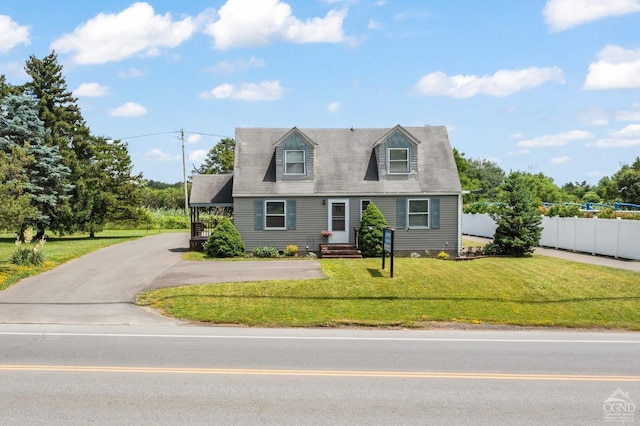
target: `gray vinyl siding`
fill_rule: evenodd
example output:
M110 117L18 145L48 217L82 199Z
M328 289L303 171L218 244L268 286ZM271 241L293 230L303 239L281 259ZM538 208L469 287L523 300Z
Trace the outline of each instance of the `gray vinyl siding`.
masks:
M320 235L320 231L327 229L328 207L322 201L332 197L267 197L258 199L296 200L296 230L255 230L254 201L259 198L234 198L234 222L242 237L248 251L259 246L269 246L284 250L287 245L294 244L298 246L300 255L310 251L317 252L324 239ZM424 250L435 251L445 250L456 251L458 239L458 196L430 196L422 195L420 196L400 197L396 196L380 197L369 196L349 197L349 242L355 243L354 228L358 228L360 223L360 199L370 199L381 211L390 227L397 228L397 198L440 198L440 229L396 229L395 238L395 249L402 251L414 251L424 254Z

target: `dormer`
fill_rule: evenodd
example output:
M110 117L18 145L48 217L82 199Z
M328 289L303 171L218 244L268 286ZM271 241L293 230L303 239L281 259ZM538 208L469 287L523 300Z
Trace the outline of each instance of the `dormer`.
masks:
M400 179L416 175L418 171L418 146L420 142L416 139L402 127L398 125L378 141L374 144L374 151L377 159L379 176L389 178L396 178Z
M291 180L312 180L314 175L314 170L315 148L318 145L310 139L301 131L294 127L281 138L274 143L275 156L276 181Z

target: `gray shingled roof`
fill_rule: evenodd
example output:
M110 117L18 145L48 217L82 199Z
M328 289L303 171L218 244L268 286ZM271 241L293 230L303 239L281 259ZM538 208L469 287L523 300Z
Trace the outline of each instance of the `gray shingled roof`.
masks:
M222 174L218 175L196 175L192 176L192 184L189 205L195 207L232 205L233 201L232 194L233 174Z
M365 180L373 148L394 128L360 129L298 129L315 143L314 168L314 179L306 181L285 181L273 182L265 178L274 154L275 143L291 130L290 128L237 128L233 188L233 197L240 197L274 195L365 195L388 194L457 194L462 191L446 128L442 126L401 127L418 141L418 174L410 179L397 179L381 176L379 180Z

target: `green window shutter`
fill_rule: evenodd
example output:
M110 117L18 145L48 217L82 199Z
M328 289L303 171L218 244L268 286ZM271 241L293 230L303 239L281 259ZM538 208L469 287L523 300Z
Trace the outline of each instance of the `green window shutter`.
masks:
M432 198L430 201L430 210L429 214L431 219L431 226L430 224L431 229L440 229L440 198Z
M406 199L402 198L397 200L397 215L396 224L397 228L407 228L407 203Z
M286 203L286 209L287 230L296 230L296 201L294 200L287 200Z
M264 200L254 200L254 230L264 230Z

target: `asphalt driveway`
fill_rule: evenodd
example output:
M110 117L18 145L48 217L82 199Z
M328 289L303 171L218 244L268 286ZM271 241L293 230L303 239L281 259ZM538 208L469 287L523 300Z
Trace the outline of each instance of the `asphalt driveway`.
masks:
M104 248L34 277L23 280L0 293L0 323L41 324L90 324L119 325L184 324L180 321L163 317L153 311L137 307L134 302L137 294L145 289L223 282L242 282L275 279L323 278L318 261L285 260L276 262L257 261L237 262L186 262L180 257L189 245L187 234L170 233L152 236Z

